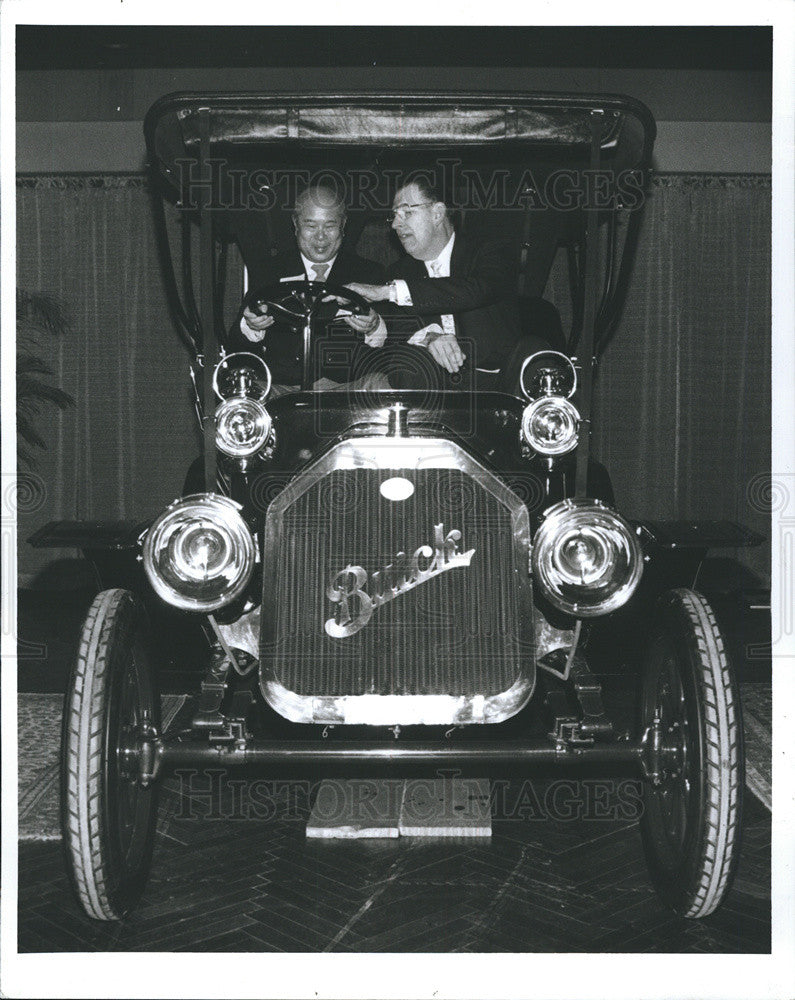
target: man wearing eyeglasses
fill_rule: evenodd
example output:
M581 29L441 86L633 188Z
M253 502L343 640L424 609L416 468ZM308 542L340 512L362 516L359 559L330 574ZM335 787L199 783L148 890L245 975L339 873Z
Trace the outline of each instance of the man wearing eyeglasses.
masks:
M410 337L407 344L430 353L441 370L442 386L453 387L460 384L460 373L467 363L474 372L473 383L486 388L495 384L519 337L520 329L513 285L515 270L507 244L472 240L455 233L444 199L425 174L416 174L398 190L393 201L392 226L406 253L389 272L390 282L382 285L352 284L348 286L371 302L387 301L408 309L429 321ZM403 383L404 388L425 387ZM475 356L467 359L467 349Z

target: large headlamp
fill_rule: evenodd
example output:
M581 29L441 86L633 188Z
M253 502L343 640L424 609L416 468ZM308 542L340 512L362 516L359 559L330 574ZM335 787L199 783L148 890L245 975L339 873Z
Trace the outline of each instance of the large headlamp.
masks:
M216 446L221 453L232 458L249 458L261 451L270 439L272 430L272 420L263 403L251 397L234 397L227 399L218 406L215 416L216 426Z
M549 457L564 455L573 450L578 444L579 415L575 407L568 399L558 396L543 396L530 403L525 409L522 417L521 434L523 442L539 454Z
M153 589L166 602L184 610L210 612L228 604L242 593L251 578L255 561L255 551L253 538L240 513L240 506L228 498L213 494L196 494L175 502L155 521L146 534L143 546L143 566Z
M549 508L535 534L532 550L532 565L535 581L542 594L558 609L578 617L589 618L609 613L624 605L634 593L642 574L643 560L640 544L628 523L611 508L599 501L580 498L564 500Z

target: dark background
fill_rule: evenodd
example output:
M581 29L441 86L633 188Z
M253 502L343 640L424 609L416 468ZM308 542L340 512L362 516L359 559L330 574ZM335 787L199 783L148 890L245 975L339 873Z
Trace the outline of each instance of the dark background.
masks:
M437 27L309 26L305 27L223 26L208 27L159 26L121 27L99 26L20 26L17 37L17 69L103 69L157 67L255 67L261 65L263 51L268 51L268 65L288 67L315 65L352 66L483 66L612 67L747 70L770 71L772 67L772 29L761 27Z

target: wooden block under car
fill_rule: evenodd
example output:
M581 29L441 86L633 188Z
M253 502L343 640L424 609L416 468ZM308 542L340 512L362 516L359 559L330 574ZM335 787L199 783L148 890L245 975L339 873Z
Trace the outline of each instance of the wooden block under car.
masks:
M404 781L399 779L391 780L358 779L354 780L325 780L321 782L307 825L306 834L307 838L330 839L395 838L399 837L399 818L403 792Z
M399 825L400 836L423 837L491 837L490 782L486 779L420 779L406 781Z

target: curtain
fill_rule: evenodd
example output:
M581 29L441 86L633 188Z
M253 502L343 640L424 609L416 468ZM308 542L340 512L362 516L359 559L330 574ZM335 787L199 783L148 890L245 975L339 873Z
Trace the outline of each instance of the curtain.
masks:
M620 509L632 518L735 520L761 533L766 541L758 549L731 553L769 582L769 516L754 499L759 476L770 472L771 344L771 218L770 177L752 176L667 175L655 178L645 209L638 251L623 315L597 371L594 402L594 452L610 469ZM554 281L556 294L562 294L560 272Z
M748 501L753 477L770 470L770 178L755 176L661 175L653 180L645 211L636 262L623 315L600 366L595 386L594 452L610 469L620 508L630 517L731 519L769 535L768 518ZM48 519L146 519L179 494L186 468L200 447L189 391L187 353L173 329L163 289L145 178L138 176L39 176L18 178L18 284L27 290L51 293L67 311L71 328L63 340L50 342L51 381L73 395L77 407L62 413L51 409L38 421L49 446L37 463L45 494L34 510L20 513L19 565L24 578L56 555L33 552L23 539ZM556 265L546 293L568 313L565 269ZM744 556L747 564L769 577L769 551L765 546ZM239 261L230 259L227 302L235 306ZM358 249L368 252L366 228Z
M53 382L75 397L76 408L60 412L51 408L42 412L37 425L48 445L39 455L35 472L43 481L43 496L35 510L20 513L19 569L23 578L60 553L34 551L23 542L34 529L51 519L146 519L179 494L187 466L200 447L189 394L188 357L172 326L160 275L147 187L143 177L40 177L17 180L18 286L53 296L65 310L69 326L66 336L46 341Z

